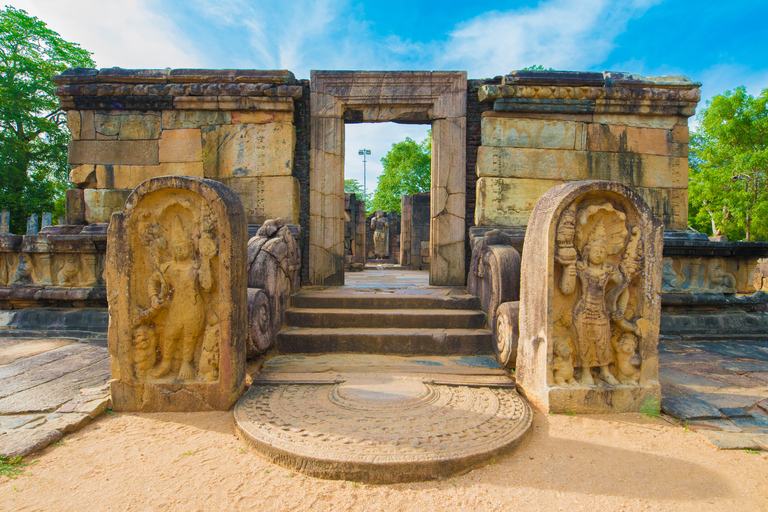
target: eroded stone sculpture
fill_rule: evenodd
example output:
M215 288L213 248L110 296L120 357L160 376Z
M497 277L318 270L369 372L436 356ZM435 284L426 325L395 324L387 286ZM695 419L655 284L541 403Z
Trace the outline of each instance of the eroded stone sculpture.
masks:
M299 247L288 226L284 225L281 218L266 220L248 244L248 335L247 352L249 357L256 356L271 347L277 333L282 326L284 312L288 307L291 294L297 292L300 286L300 270L301 260Z
M509 367L514 367L517 349L517 320L518 309L514 302L519 299L520 268L520 254L512 245L511 236L495 228L485 233L482 238L474 239L467 288L468 292L479 297L481 302L481 307L488 315L488 327L493 333L497 357L500 363Z
M124 211L114 216L109 228L109 242L106 266L110 318L109 341L113 372L112 392L115 409L154 411L228 409L243 390L246 333L245 216L239 200L232 190L217 182L187 177L163 177L149 180L138 187L129 198Z
M374 242L374 249L375 257L379 259L383 259L387 257L389 252L388 249L389 222L384 216L383 210L378 210L375 217L371 219L371 228L374 232L373 236Z
M522 265L520 308L520 335L516 374L520 385L527 394L552 411L609 412L636 411L648 398L658 398L658 335L660 312L662 229L660 221L652 216L649 208L634 191L617 183L601 181L584 181L555 187L539 200L527 228Z

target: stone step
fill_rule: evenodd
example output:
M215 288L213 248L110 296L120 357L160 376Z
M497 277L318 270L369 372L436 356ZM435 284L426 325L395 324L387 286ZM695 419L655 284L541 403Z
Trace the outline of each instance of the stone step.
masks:
M376 293L357 291L301 291L291 297L291 303L294 308L353 309L436 309L459 310L479 310L481 306L478 298L469 294L450 294L454 289L447 289L445 294L441 295L423 293Z
M485 329L441 329L419 328L348 328L343 329L286 327L277 335L276 346L279 352L285 354L311 354L337 352L381 354L397 354L414 355L418 354L439 355L473 355L494 353L491 332Z
M486 316L484 312L476 310L412 309L362 309L318 308L293 308L286 311L285 325L302 327L325 328L439 328L481 329L485 326Z

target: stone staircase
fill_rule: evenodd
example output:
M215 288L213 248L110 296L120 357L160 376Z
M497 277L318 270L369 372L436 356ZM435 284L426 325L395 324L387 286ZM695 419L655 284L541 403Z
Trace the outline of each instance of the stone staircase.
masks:
M373 293L361 291L304 290L292 297L292 306L286 313L284 327L277 337L276 346L281 354L310 354L340 352L355 353L412 355L481 355L494 353L491 334L484 326L486 318L477 298L457 289L447 289L450 293L439 295L408 292L398 293Z
M235 422L244 439L270 460L312 476L380 484L434 479L462 473L512 451L524 438L532 426L532 412L523 399L516 394L514 378L496 362L490 331L484 328L486 317L478 298L459 288L429 286L427 272L399 271L369 271L349 276L347 287L307 287L292 296L283 327L276 337L276 349L253 377L253 384L235 407Z

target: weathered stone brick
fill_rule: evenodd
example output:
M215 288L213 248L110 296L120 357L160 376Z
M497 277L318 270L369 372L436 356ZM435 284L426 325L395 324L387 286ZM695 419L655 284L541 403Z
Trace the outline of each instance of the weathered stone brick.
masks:
M95 173L95 165L80 165L72 168L69 174L69 179L72 183L74 185L79 188L90 188L94 187L97 180Z
M583 149L582 137L584 124L558 120L544 120L491 117L482 118L482 146L489 146L560 149Z
M631 152L645 154L670 156L671 151L668 131L663 129L643 128L615 125L599 124L589 124L587 132L586 149L590 151L621 152Z
M158 140L116 141L95 141L81 140L69 142L68 162L73 165L82 164L114 164L159 165Z
M136 115L131 114L120 116L120 125L119 140L139 140L156 139L160 137L161 123L161 117L157 115Z
M231 114L227 112L184 110L166 110L162 112L162 129L185 129L198 128L205 126L227 124L231 123Z
M272 123L268 124L247 124L207 127L202 129L202 159L206 177L215 179L234 177L291 175L293 167L293 153L295 145L295 127L289 123Z
M232 113L232 124L256 124L279 123L291 123L293 120L293 112L277 111L270 111L242 112L236 111Z
M233 189L239 196L243 204L248 224L262 224L265 220L274 218L281 217L286 224L298 224L300 207L299 184L297 179L291 176L268 176L266 177L257 177L229 178L220 180L226 185Z
M483 147L478 149L477 172L478 177L497 177L551 179L569 181L600 179L615 181L634 187L685 188L688 181L688 162L686 158L628 153L594 152L521 148Z
M201 130L197 128L195 129L167 129L162 132L159 144L159 159L161 163L166 162L200 162L202 159L202 153Z
M80 140L91 140L95 139L94 111L90 110L80 111L81 117Z
M73 140L80 140L81 124L81 118L80 111L74 110L69 110L67 113L67 126L69 130L72 135Z
M123 210L125 201L132 190L98 189L84 189L85 217L86 223L109 223L112 213Z

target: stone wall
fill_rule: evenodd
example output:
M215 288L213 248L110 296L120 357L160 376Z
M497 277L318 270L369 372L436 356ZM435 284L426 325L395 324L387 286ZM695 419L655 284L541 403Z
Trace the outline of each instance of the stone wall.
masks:
M423 270L429 268L430 195L429 191L408 196L402 196L401 207L400 254L400 264L413 270Z
M146 179L166 175L178 175L214 179L232 188L243 201L248 224L257 225L270 218L282 217L287 224L300 224L301 184L294 174L295 154L302 158L300 174L306 174L306 140L303 136L300 151L296 152L297 136L294 121L294 101L303 95L303 88L289 71L179 70L127 70L114 69L72 69L55 78L62 108L67 111L67 123L73 138L69 145L70 180L80 189L67 194L68 223L87 224L108 222L112 213L121 210L128 194Z
M622 183L636 190L664 222L666 229L687 230L688 192L688 117L692 116L700 96L699 85L683 77L648 78L614 72L598 73L517 71L505 76L500 85L482 85L479 89L480 102L493 105L493 110L482 114L482 144L477 153L477 199L474 218L477 226L524 227L536 202L548 189L565 182L592 179L602 179Z

